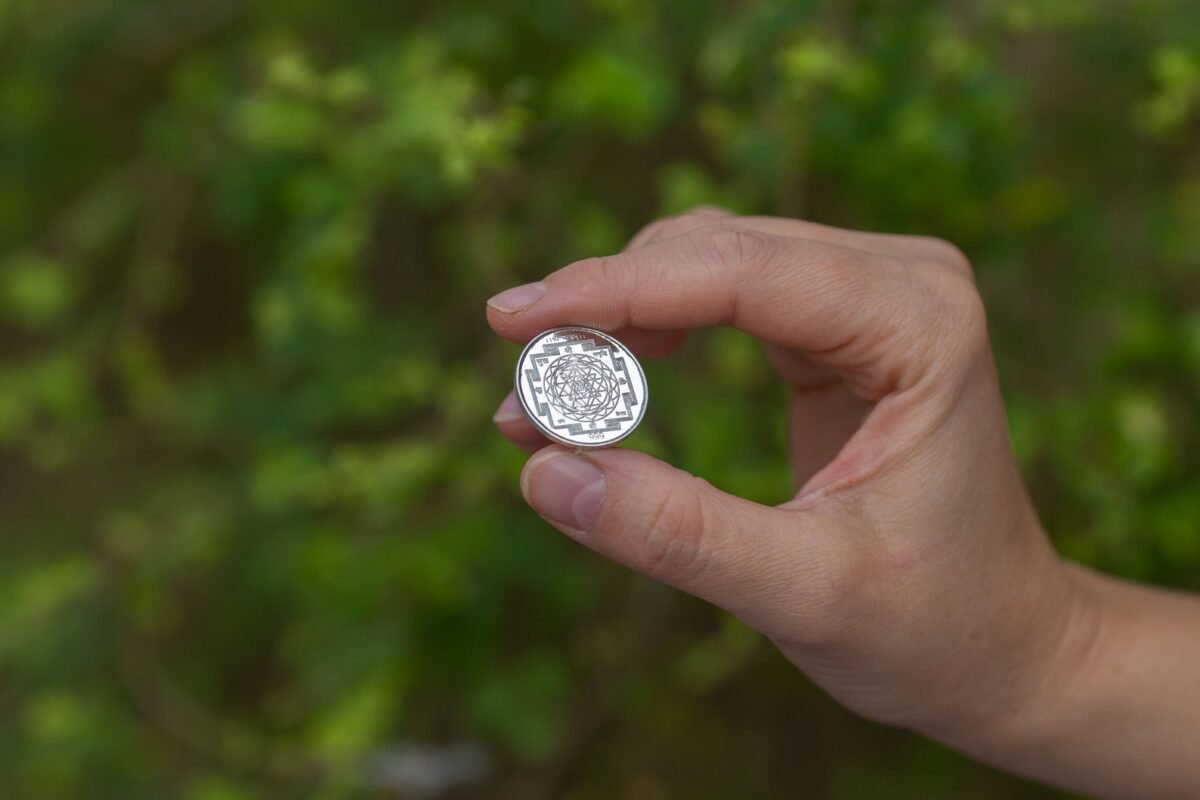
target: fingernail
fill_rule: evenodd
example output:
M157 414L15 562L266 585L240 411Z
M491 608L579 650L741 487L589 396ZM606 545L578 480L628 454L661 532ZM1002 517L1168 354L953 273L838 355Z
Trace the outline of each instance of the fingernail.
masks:
M487 305L503 313L514 313L526 309L542 297L546 289L544 282L539 281L518 286L508 289L494 296L487 301Z
M498 423L510 422L525 419L526 416L521 407L519 401L514 393L509 393L498 407L492 418L493 422Z
M601 516L606 492L606 482L603 472L586 460L560 451L551 451L550 455L543 458L527 470L528 478L523 481L523 492L527 501L540 515L557 524L580 531L588 531Z

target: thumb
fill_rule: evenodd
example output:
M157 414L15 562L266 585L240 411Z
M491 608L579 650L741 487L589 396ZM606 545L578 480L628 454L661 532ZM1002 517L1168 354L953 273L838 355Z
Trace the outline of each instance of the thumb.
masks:
M843 537L836 536L837 519L817 511L763 506L723 492L703 480L637 451L615 448L581 454L555 445L541 450L527 462L520 483L527 502L554 527L588 547L639 572L719 605L768 635L796 634L828 622L828 609L848 569Z

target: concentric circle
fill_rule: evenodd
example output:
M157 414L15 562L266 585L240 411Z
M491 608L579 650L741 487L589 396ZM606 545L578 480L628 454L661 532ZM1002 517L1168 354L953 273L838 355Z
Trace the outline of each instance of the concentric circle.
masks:
M548 403L558 409L566 418L578 421L591 422L607 417L616 407L620 399L618 379L614 371L594 356L579 353L565 355L553 361L544 376L545 397Z

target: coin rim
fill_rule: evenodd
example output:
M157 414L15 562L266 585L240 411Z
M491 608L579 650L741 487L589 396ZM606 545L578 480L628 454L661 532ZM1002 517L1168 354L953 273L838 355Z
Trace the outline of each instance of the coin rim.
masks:
M613 336L603 331L583 326L562 326L543 331L529 341L522 351L516 363L514 374L514 389L523 411L532 424L544 435L558 443L573 447L598 449L616 444L634 432L644 418L649 396L649 390L644 370L640 362L629 348ZM622 350L635 363L643 389L643 394L640 412L629 428L613 439L598 443L574 441L558 434L548 427L528 406L522 390L522 364L534 345L548 336L562 331L582 331L606 340Z

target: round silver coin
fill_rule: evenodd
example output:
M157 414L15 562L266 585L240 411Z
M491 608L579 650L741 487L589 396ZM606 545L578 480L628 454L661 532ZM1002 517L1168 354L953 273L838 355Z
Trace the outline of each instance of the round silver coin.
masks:
M517 363L515 381L516 394L527 416L544 435L562 444L581 447L599 447L614 444L632 433L644 416L648 395L646 380L640 364L629 350L609 334L585 327L565 327L548 330L538 335L526 346Z

